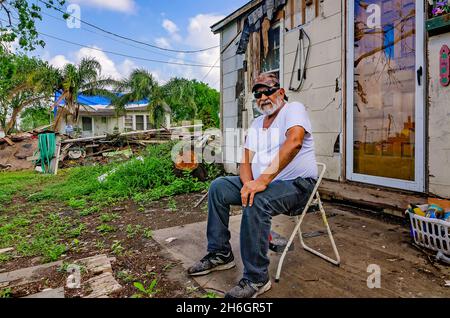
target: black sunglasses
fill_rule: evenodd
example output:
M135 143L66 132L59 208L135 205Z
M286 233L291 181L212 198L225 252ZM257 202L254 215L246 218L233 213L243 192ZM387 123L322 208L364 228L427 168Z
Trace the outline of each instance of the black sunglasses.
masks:
M271 96L273 94L280 89L278 88L273 88L265 91L261 91L257 92L254 93L254 97L257 99L259 99L261 98L263 94L267 97Z

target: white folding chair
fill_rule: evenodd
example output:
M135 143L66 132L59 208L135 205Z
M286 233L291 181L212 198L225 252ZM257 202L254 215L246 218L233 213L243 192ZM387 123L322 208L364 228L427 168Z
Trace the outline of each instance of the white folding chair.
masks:
M278 282L281 274L281 271L284 259L295 237L295 234L298 233L301 245L305 250L310 252L337 266L341 265L340 264L340 256L338 251L331 231L327 219L326 214L321 201L318 191L321 182L326 170L326 165L322 163L317 163L318 166L322 168L320 172L319 177L307 203L304 208L301 214L295 217L296 221L296 225L284 250L279 261L276 276L274 281ZM302 234L301 230L301 226L304 218L310 208L315 206L318 207L322 217L323 222L326 227L336 259L333 259L309 247L304 243Z

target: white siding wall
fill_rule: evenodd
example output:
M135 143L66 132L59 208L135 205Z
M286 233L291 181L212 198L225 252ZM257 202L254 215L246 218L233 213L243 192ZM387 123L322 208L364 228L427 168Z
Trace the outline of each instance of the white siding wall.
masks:
M439 82L439 52L443 44L450 46L450 33L431 37L429 41L429 75L430 79L429 86L429 154L429 192L443 197L450 198L450 169L448 169L450 162L450 90L450 86L442 87Z
M327 173L324 177L337 180L341 178L341 167L344 163L341 153L334 153L334 146L342 131L343 114L342 107L343 61L345 57L343 50L342 35L343 13L341 7L341 0L325 0L321 3L320 16L315 19L313 5L307 11L307 22L304 28L311 40L310 56L308 61L306 79L300 92L289 91L288 89L298 41L299 30L295 29L283 33L283 58L281 59L284 85L291 101L301 101L308 110L312 123L317 157L318 161L327 163ZM222 98L223 116L222 120L223 128L236 128L238 116L237 112L238 108L235 93L235 87L237 80L237 69L242 67L243 56L235 56L236 46L232 45L222 55L223 76ZM236 35L237 26L235 22L222 31L222 49ZM224 138L224 150L235 147L235 153L240 152L237 144L231 145L228 139ZM227 172L235 172L235 165L226 165ZM249 102L252 98L248 91L246 99ZM247 120L252 121L252 113ZM336 82L338 86L338 91L336 91Z
M238 30L237 23L232 23L221 31L221 51L232 41L234 42L225 50L221 56L222 74L222 92L221 96L222 118L221 117L224 137L223 140L223 157L225 168L228 172L237 173L237 163L239 159L239 150L238 139L233 137L228 130L237 128L238 115L237 112L238 107L235 92L235 88L237 81L237 70L243 67L243 55L236 55L236 52L238 39L233 40L237 34Z
M342 43L342 32L343 14L341 8L341 0L324 0L321 6L320 15L317 19L309 12L307 12L307 24L303 27L311 40L310 54L307 66L305 81L300 92L286 91L291 101L301 101L307 109L312 123L317 160L326 164L327 168L326 178L339 180L341 176L342 155L334 152L334 146L342 131L343 114L342 109L342 92L343 74L342 70L344 57ZM284 78L285 88L288 89L298 42L299 30L294 29L284 34ZM295 74L293 86L295 86L296 75ZM339 91L335 91L338 84Z

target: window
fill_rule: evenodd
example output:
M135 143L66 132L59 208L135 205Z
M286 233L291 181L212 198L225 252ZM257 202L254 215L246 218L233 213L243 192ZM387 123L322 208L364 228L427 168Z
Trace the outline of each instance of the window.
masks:
M92 118L90 117L82 117L82 130L85 131L92 131Z
M144 122L144 116L142 115L136 115L135 118L136 123L135 124L136 130L143 130L145 129Z
M125 123L124 127L126 132L128 131L132 131L133 129L133 116L129 115L126 115L125 118Z
M146 125L147 123L146 127L147 125L146 129L149 130L151 129L150 119L149 115L146 115Z
M269 49L266 57L264 57L264 50L263 41L261 41L261 59L262 57L261 64L261 72L275 72L279 77L280 65L280 27L278 24L277 26L271 27L268 33L268 39Z
M107 117L101 117L101 122L102 124L106 124L107 122Z

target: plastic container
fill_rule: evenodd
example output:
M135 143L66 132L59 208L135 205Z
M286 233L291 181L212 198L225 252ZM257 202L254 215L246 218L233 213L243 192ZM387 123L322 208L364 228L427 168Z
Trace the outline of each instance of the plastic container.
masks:
M411 234L416 244L444 254L445 255L450 255L450 223L440 219L423 217L417 214L406 211L409 214L411 222ZM421 205L419 207L426 212L428 205Z

